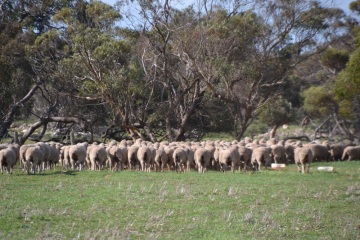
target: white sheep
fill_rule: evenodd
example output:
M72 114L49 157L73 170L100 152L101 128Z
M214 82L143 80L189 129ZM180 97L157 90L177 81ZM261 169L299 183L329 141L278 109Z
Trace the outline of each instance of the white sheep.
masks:
M198 169L199 174L200 173L202 173L206 172L210 164L210 161L211 157L210 153L207 149L200 147L195 151L194 156L195 163Z
M5 166L8 174L12 174L13 167L16 163L17 157L16 159L16 155L14 151L11 147L7 147L7 148L0 150L0 167L1 173L3 173L3 169Z
M32 172L34 174L36 174L36 173L37 168L40 173L42 170L42 164L44 156L44 152L43 151L39 145L35 145L26 149L25 153L26 165L25 163L26 169L28 174L30 174L30 168Z
M234 172L237 167L240 166L240 155L237 147L235 146L225 149L221 150L219 154L219 158L220 168L224 173L227 170L228 166L231 166L231 171Z
M71 169L74 170L76 165L78 166L78 170L81 171L84 164L85 164L87 153L87 144L78 144L74 145L71 145L69 149L69 153Z
M187 162L187 151L183 148L179 148L181 147L177 148L173 151L173 156L175 168L176 172L184 172L185 170L185 165Z

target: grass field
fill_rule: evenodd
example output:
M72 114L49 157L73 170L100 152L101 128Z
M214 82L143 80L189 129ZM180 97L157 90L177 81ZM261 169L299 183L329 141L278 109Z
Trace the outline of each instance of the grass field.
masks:
M325 163L316 163L312 165L311 173L303 175L297 172L295 166L291 165L284 171L267 170L260 172L231 173L209 172L203 175L195 172L178 174L173 172L155 173L147 173L126 171L113 173L106 170L99 172L62 172L58 170L45 172L39 175L28 175L18 170L11 176L4 174L0 175L0 239L337 239L360 239L360 161L330 163L335 169L334 173L316 172L317 166L330 165Z

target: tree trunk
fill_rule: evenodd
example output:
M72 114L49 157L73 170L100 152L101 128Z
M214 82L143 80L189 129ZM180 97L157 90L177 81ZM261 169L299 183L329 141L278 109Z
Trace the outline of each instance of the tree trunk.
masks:
M42 83L39 79L36 84L30 89L26 96L19 101L14 103L9 111L6 115L5 118L0 127L0 137L4 137L8 132L8 130L10 127L14 119L15 114L16 114L21 107L34 95L37 89L41 86Z
M24 144L25 142L31 135L36 129L50 122L55 122L72 123L76 123L82 126L82 128L87 129L86 127L88 127L88 123L84 120L74 117L50 117L46 118L43 118L41 119L37 122L30 126L30 127L24 134L20 139L19 142L20 145Z
M276 132L279 126L278 125L274 125L271 130L269 134L270 139L275 138Z
M316 138L317 133L318 133L323 125L332 118L334 117L333 114L330 114L320 125L316 128L314 132L314 136L313 140L317 139Z

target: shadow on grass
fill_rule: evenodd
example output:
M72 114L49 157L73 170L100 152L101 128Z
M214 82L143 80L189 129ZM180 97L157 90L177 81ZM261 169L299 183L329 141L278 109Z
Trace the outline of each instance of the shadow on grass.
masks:
M78 172L77 171L69 170L64 171L60 170L60 172L58 169L57 171L53 171L45 172L40 173L40 175L45 175L43 176L50 175L55 175L62 174L72 176L76 176Z
M34 174L32 173L29 174L25 173L24 173L20 175L35 176L44 176L59 175L76 176L78 172L76 171L69 170L65 171L59 170L56 170L52 171L47 171L39 173Z

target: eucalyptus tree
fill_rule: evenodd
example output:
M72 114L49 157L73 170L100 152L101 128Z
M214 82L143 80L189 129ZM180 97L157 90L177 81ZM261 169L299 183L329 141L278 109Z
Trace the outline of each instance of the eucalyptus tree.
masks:
M0 113L0 117L2 122L0 128L0 137L6 135L11 124L16 116L20 115L20 109L27 114L23 115L30 115L29 107L30 101L45 80L38 75L30 62L25 47L33 45L37 36L40 36L50 30L57 27L51 23L51 19L57 11L63 7L71 5L72 0L54 0L48 1L26 0L1 0L0 4L0 99L2 106ZM27 105L27 109L22 107Z
M143 108L149 100L148 96L151 89L145 86L140 69L131 57L133 44L137 36L136 32L115 26L121 19L121 15L110 6L99 1L93 1L89 3L85 1L77 1L73 8L64 8L54 16L53 20L59 28L48 32L37 39L35 46L30 50L36 57L33 65L52 80L48 87L53 93L57 93L62 100L62 114L69 114L86 118L93 125L107 125L111 127L105 133L114 132L115 127L118 131L126 131L134 137L143 137L141 128L145 127L142 121ZM152 133L148 132L150 138Z
M191 137L191 133L196 129L201 117L201 103L206 91L206 86L187 55L187 51L198 51L198 47L192 38L194 28L199 22L197 14L192 7L185 8L180 10L176 8L176 1L164 0L166 1L144 1L140 0L135 2L138 10L138 14L132 16L137 21L138 26L135 28L141 33L137 46L137 59L143 68L145 80L152 85L154 90L157 94L154 98L155 107L148 114L147 122L155 128L159 129L163 129L164 135L159 137L166 138L170 141L181 140ZM133 12L135 10L134 5L130 5Z
M322 6L320 1L256 1L252 4L245 1L230 1L233 7L229 9L228 5L221 5L221 1L203 1L207 10L202 24L199 28L199 38L195 41L202 44L202 54L191 54L194 63L202 77L216 97L225 101L232 114L236 139L240 139L253 119L257 117L259 108L275 97L283 94L289 75L298 64L317 54L325 49L331 29L330 24L338 20L329 9Z

